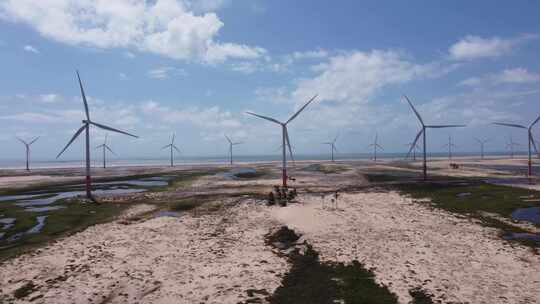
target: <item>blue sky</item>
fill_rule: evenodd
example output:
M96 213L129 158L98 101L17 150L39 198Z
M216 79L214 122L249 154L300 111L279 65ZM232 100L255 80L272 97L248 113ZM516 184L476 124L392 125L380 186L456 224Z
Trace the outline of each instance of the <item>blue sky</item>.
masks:
M159 148L168 143L171 132L176 132L178 144L186 155L223 155L228 153L224 133L245 144L237 148L237 154L272 154L279 145L280 133L278 126L244 115L247 110L284 120L313 95L319 94L318 100L290 125L291 139L297 153L324 153L328 148L322 144L340 133L337 146L341 152L369 152L367 146L377 132L385 151L404 151L404 144L412 140L420 126L400 95L407 94L429 123L464 123L470 126L465 129L431 131L429 136L429 150L440 151L450 133L460 152L478 150L474 137L492 138L486 150L503 150L506 139L512 132L515 141L526 144L525 133L489 125L494 121L529 123L540 114L540 22L538 18L540 3L529 1L406 1L396 2L366 1L331 1L191 0L79 0L36 1L22 0L0 0L0 75L0 158L18 158L24 150L14 137L42 136L33 149L36 158L49 159L54 157L80 125L83 109L74 71L79 68L90 102L92 119L142 136L137 141L120 135L111 135L111 145L119 155L126 157L168 156ZM66 154L67 160L80 158L83 143L79 139ZM93 129L93 145L100 144L106 133Z

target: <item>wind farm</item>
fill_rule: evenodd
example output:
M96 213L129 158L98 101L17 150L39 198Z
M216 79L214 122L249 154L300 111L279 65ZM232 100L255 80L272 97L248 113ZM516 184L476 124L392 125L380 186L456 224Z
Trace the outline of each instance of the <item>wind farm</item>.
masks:
M123 303L324 304L537 303L540 296L540 155L537 145L540 116L540 66L537 59L540 3L532 1L493 5L455 1L451 3L412 2L308 1L133 0L127 1L19 0L0 2L2 77L0 108L0 303L118 304Z

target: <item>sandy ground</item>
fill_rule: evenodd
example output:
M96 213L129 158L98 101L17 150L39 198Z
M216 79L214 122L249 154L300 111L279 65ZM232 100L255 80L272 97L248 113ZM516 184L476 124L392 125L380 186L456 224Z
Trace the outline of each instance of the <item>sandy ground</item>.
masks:
M322 197L303 197L304 204L272 209L273 217L304 234L304 238L320 252L323 260L349 262L356 259L364 263L369 268L374 267L377 281L388 286L390 290L397 294L401 303L406 303L410 300L408 289L421 286L445 303L537 303L540 299L540 257L527 248L518 246L511 246L497 236L497 230L483 227L466 219L459 218L444 211L434 209L416 203L396 193L366 193L362 194L344 194L339 200L338 210L330 208L330 198L326 198L326 209L322 208Z
M36 298L32 303L235 303L248 299L247 289L264 289L270 293L280 284L281 276L288 268L286 261L274 254L264 243L264 236L276 223L262 212L263 206L246 203L232 209L196 217L187 214L179 218L161 217L126 225L117 222L94 226L43 249L32 255L26 255L7 262L0 270L0 288L3 295L12 294L14 290L31 280L38 290L24 300Z
M31 303L236 303L264 297L276 289L290 266L284 258L277 255L264 242L264 235L276 227L287 225L295 229L320 252L323 260L349 262L356 259L373 268L379 282L398 295L400 303L409 303L408 289L421 286L445 303L540 303L540 257L529 248L503 241L498 235L498 231L439 209L434 209L393 192L342 193L337 210L330 208L329 196L325 198L325 209L321 196L302 192L299 199L303 203L280 207L268 207L249 198L241 198L238 204L226 198L228 193L267 191L279 181L279 169L273 166L257 165L271 170L272 176L253 180L233 180L215 176L202 177L187 189L182 188L169 192L160 192L159 196L176 198L188 195L213 193L221 196L226 207L210 212L186 212L180 217L165 217L128 220L134 216L152 211L153 205L138 205L112 223L96 225L28 254L6 261L0 268L0 302ZM313 191L327 192L352 186L361 186L367 183L361 172L366 169L379 169L392 164L367 165L363 163L339 174L302 171L300 165L290 173L299 180L291 184ZM36 291L21 300L13 299L13 292L31 281ZM108 174L147 173L150 169L124 169ZM252 290L265 290L258 293Z
M349 262L356 259L373 268L379 283L387 285L391 291L397 294L401 303L409 303L408 289L421 286L446 303L536 303L540 297L540 256L534 254L531 249L515 245L511 245L497 236L497 230L483 227L469 220L417 203L396 193L359 193L341 195L337 210L330 207L329 197L325 198L325 209L320 196L305 195L300 197L301 204L292 204L287 207L268 207L248 199L236 205L205 215L186 214L180 218L160 217L124 225L117 222L95 226L30 255L25 255L5 263L0 270L1 294L8 295L30 280L39 288L25 300L36 298L33 303L235 303L248 299L247 289L263 289L270 294L280 285L281 277L289 269L285 259L274 254L271 248L264 245L264 235L271 229L283 224L295 229L320 252L323 260Z

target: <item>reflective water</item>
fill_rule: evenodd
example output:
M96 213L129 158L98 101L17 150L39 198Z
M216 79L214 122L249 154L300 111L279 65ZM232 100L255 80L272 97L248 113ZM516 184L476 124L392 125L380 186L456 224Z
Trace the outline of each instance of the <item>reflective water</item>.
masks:
M244 167L240 168L234 168L232 169L228 172L220 172L215 175L230 178L237 178L242 177L242 175L256 174L257 172L258 171L254 168L248 167Z
M510 233L506 235L505 234L504 238L510 240L517 239L521 239L535 241L537 244L537 246L540 246L540 235L531 233Z
M540 206L538 207L521 208L516 210L511 215L513 219L521 221L527 221L536 224L540 224Z

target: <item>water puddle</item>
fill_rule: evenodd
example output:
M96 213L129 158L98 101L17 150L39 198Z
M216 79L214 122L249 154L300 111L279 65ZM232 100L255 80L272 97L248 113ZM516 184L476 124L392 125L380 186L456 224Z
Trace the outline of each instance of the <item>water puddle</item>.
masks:
M531 207L527 208L521 208L514 211L511 216L515 220L523 221L527 221L536 224L540 224L540 207Z
M46 221L47 216L36 216L37 224L33 227L26 231L26 234L32 234L39 233L43 228L45 224L45 219Z
M504 239L511 240L519 239L535 241L540 248L540 235L531 233L510 233L506 235L505 234Z
M183 215L179 212L169 211L160 211L155 214L156 219L158 217L180 217Z
M222 172L215 174L218 176L229 178L249 178L257 176L259 173L255 168L247 167L245 168L236 168L232 169L228 172Z
M15 218L1 218L0 220L0 224L2 224L2 230L6 230L11 228L14 224L16 220Z
M25 211L32 212L44 212L57 210L66 208L65 206L57 205L58 206L54 206L36 207L29 207L24 209Z

